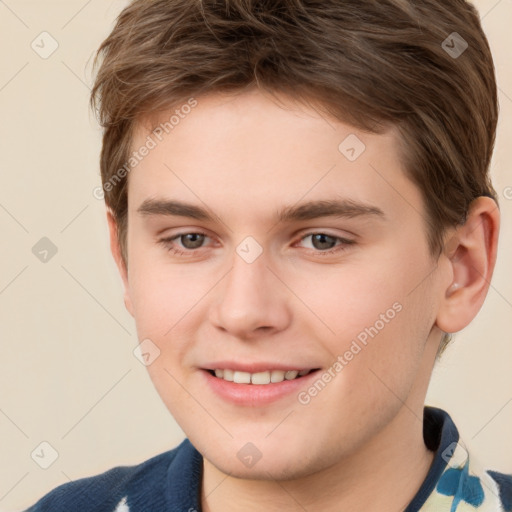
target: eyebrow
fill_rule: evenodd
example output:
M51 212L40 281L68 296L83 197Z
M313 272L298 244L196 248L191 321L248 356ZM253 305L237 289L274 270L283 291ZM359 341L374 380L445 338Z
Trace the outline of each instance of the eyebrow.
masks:
M277 213L277 221L282 222L302 221L325 217L352 218L364 216L373 216L384 219L386 217L383 211L378 207L349 199L328 199L311 201L296 205L285 207ZM197 220L214 222L215 218L203 207L175 200L159 199L150 198L143 201L136 212L144 216L177 216L186 217Z

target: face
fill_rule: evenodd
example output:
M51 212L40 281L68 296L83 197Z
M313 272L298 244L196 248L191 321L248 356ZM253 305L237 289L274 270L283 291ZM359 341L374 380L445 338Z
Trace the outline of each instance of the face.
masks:
M439 271L429 253L426 235L425 211L420 192L405 175L398 157L396 133L367 134L285 99L279 104L259 91L228 96L216 94L197 98L197 105L166 134L162 129L152 134L141 123L133 142L133 151L147 145L149 134L156 143L128 175L128 273L125 277L126 303L135 320L139 339L157 356L147 368L160 397L193 444L216 467L235 476L257 478L291 478L321 470L353 454L391 425L405 402L420 413L432 360L425 356L426 347L440 341L435 325L440 285ZM172 112L161 117L168 121Z

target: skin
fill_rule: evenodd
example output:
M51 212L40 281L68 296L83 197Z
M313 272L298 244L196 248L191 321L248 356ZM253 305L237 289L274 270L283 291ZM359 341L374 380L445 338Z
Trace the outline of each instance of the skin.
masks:
M147 368L153 383L174 418L204 458L201 498L203 511L403 510L417 492L434 458L423 442L422 424L424 400L442 333L459 331L471 321L483 303L494 268L500 215L493 200L481 197L474 201L466 224L446 231L446 250L436 259L428 251L424 205L419 190L406 176L399 160L397 134L392 128L383 135L368 134L282 97L282 103L256 89L233 95L212 94L198 98L198 105L130 172L128 183L128 269L121 258L113 215L108 212L112 252L124 283L126 307L135 320L139 340L148 338L160 349L160 356ZM208 362L225 359L241 361L273 361L299 367L328 369L350 346L352 341L397 302L402 308L307 406L300 403L295 394L263 407L238 406L223 400L206 385L202 368ZM385 214L342 218L324 217L305 221L277 222L275 215L283 207L308 200L346 198L377 207ZM176 199L208 208L216 217L215 222L161 215L142 215L136 211L147 198ZM367 147L352 163L337 148L348 134L356 134ZM264 252L250 264L236 253L236 248L247 236L252 236ZM172 243L187 255L175 255L159 239L195 231L206 234L202 244L183 236ZM241 463L236 453L250 441L261 452L261 459L250 468ZM146 141L149 124L140 122L132 144L137 149ZM328 237L323 246L306 235L313 232L352 240L351 245ZM330 249L340 249L328 255L321 253Z

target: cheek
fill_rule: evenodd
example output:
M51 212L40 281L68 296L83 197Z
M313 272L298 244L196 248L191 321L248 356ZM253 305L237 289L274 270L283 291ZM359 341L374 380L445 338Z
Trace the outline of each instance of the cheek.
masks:
M405 389L411 384L421 359L422 351L433 321L427 306L430 285L425 278L429 270L422 270L420 265L413 265L415 255L410 251L408 259L396 254L386 259L381 257L378 264L361 266L360 271L342 269L335 275L330 271L326 271L324 280L319 272L315 276L318 286L306 286L297 279L294 290L304 298L311 310L318 313L318 318L308 314L307 321L303 320L304 328L310 328L311 339L322 340L333 358L342 357L343 377L336 380L339 386L346 387L354 399L376 397L389 392L379 378L393 389Z
M205 291L197 282L181 272L177 267L150 264L148 260L132 267L132 278L130 287L137 333L139 341L149 339L156 348L151 348L159 354L146 368L154 386L168 408L180 417L180 411L194 409L187 401L187 396L180 384L183 380L183 362L194 335L187 327L198 310L198 304Z
M367 324L354 336L344 339L344 359L352 358L343 369L344 375L337 383L342 389L338 388L338 393L349 397L353 410L361 410L361 421L374 411L380 408L392 410L406 401L413 387L424 358L423 351L431 329L433 320L425 303L425 294L429 290L423 290L423 285L413 292L388 296L380 304L376 302L371 304L371 313L367 318ZM397 299L389 308L390 301Z
M317 334L336 340L344 339L349 341L378 323L377 327L382 330L382 314L387 328L390 321L394 320L406 294L407 286L407 276L403 273L398 272L399 264L390 260L388 264L381 262L340 267L328 266L316 268L313 277L309 276L306 280L300 272L290 278L291 288L312 313L300 316L310 319L309 324L317 330ZM326 327L331 333L330 337Z
M134 309L134 314L138 330L141 335L148 336L152 333L155 337L165 339L181 329L187 321L187 314L195 308L203 298L210 285L199 277L200 273L191 272L193 265L189 265L190 269L178 266L157 264L148 258L146 261L134 262L130 284L130 293Z

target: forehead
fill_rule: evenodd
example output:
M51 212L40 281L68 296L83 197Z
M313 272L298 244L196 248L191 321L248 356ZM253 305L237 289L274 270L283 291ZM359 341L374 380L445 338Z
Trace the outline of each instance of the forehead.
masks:
M406 176L400 160L398 131L392 128L380 135L364 132L340 121L323 116L317 111L283 96L278 100L257 90L238 94L210 94L179 105L153 119L138 123L132 143L132 152L140 152L144 146L151 146L142 159L136 161L129 174L128 189L130 210L134 210L149 197L171 196L199 204L205 200L211 209L246 215L268 215L284 204L293 204L302 199L332 199L338 197L374 205L391 216L399 216L409 209L422 209L420 191Z

